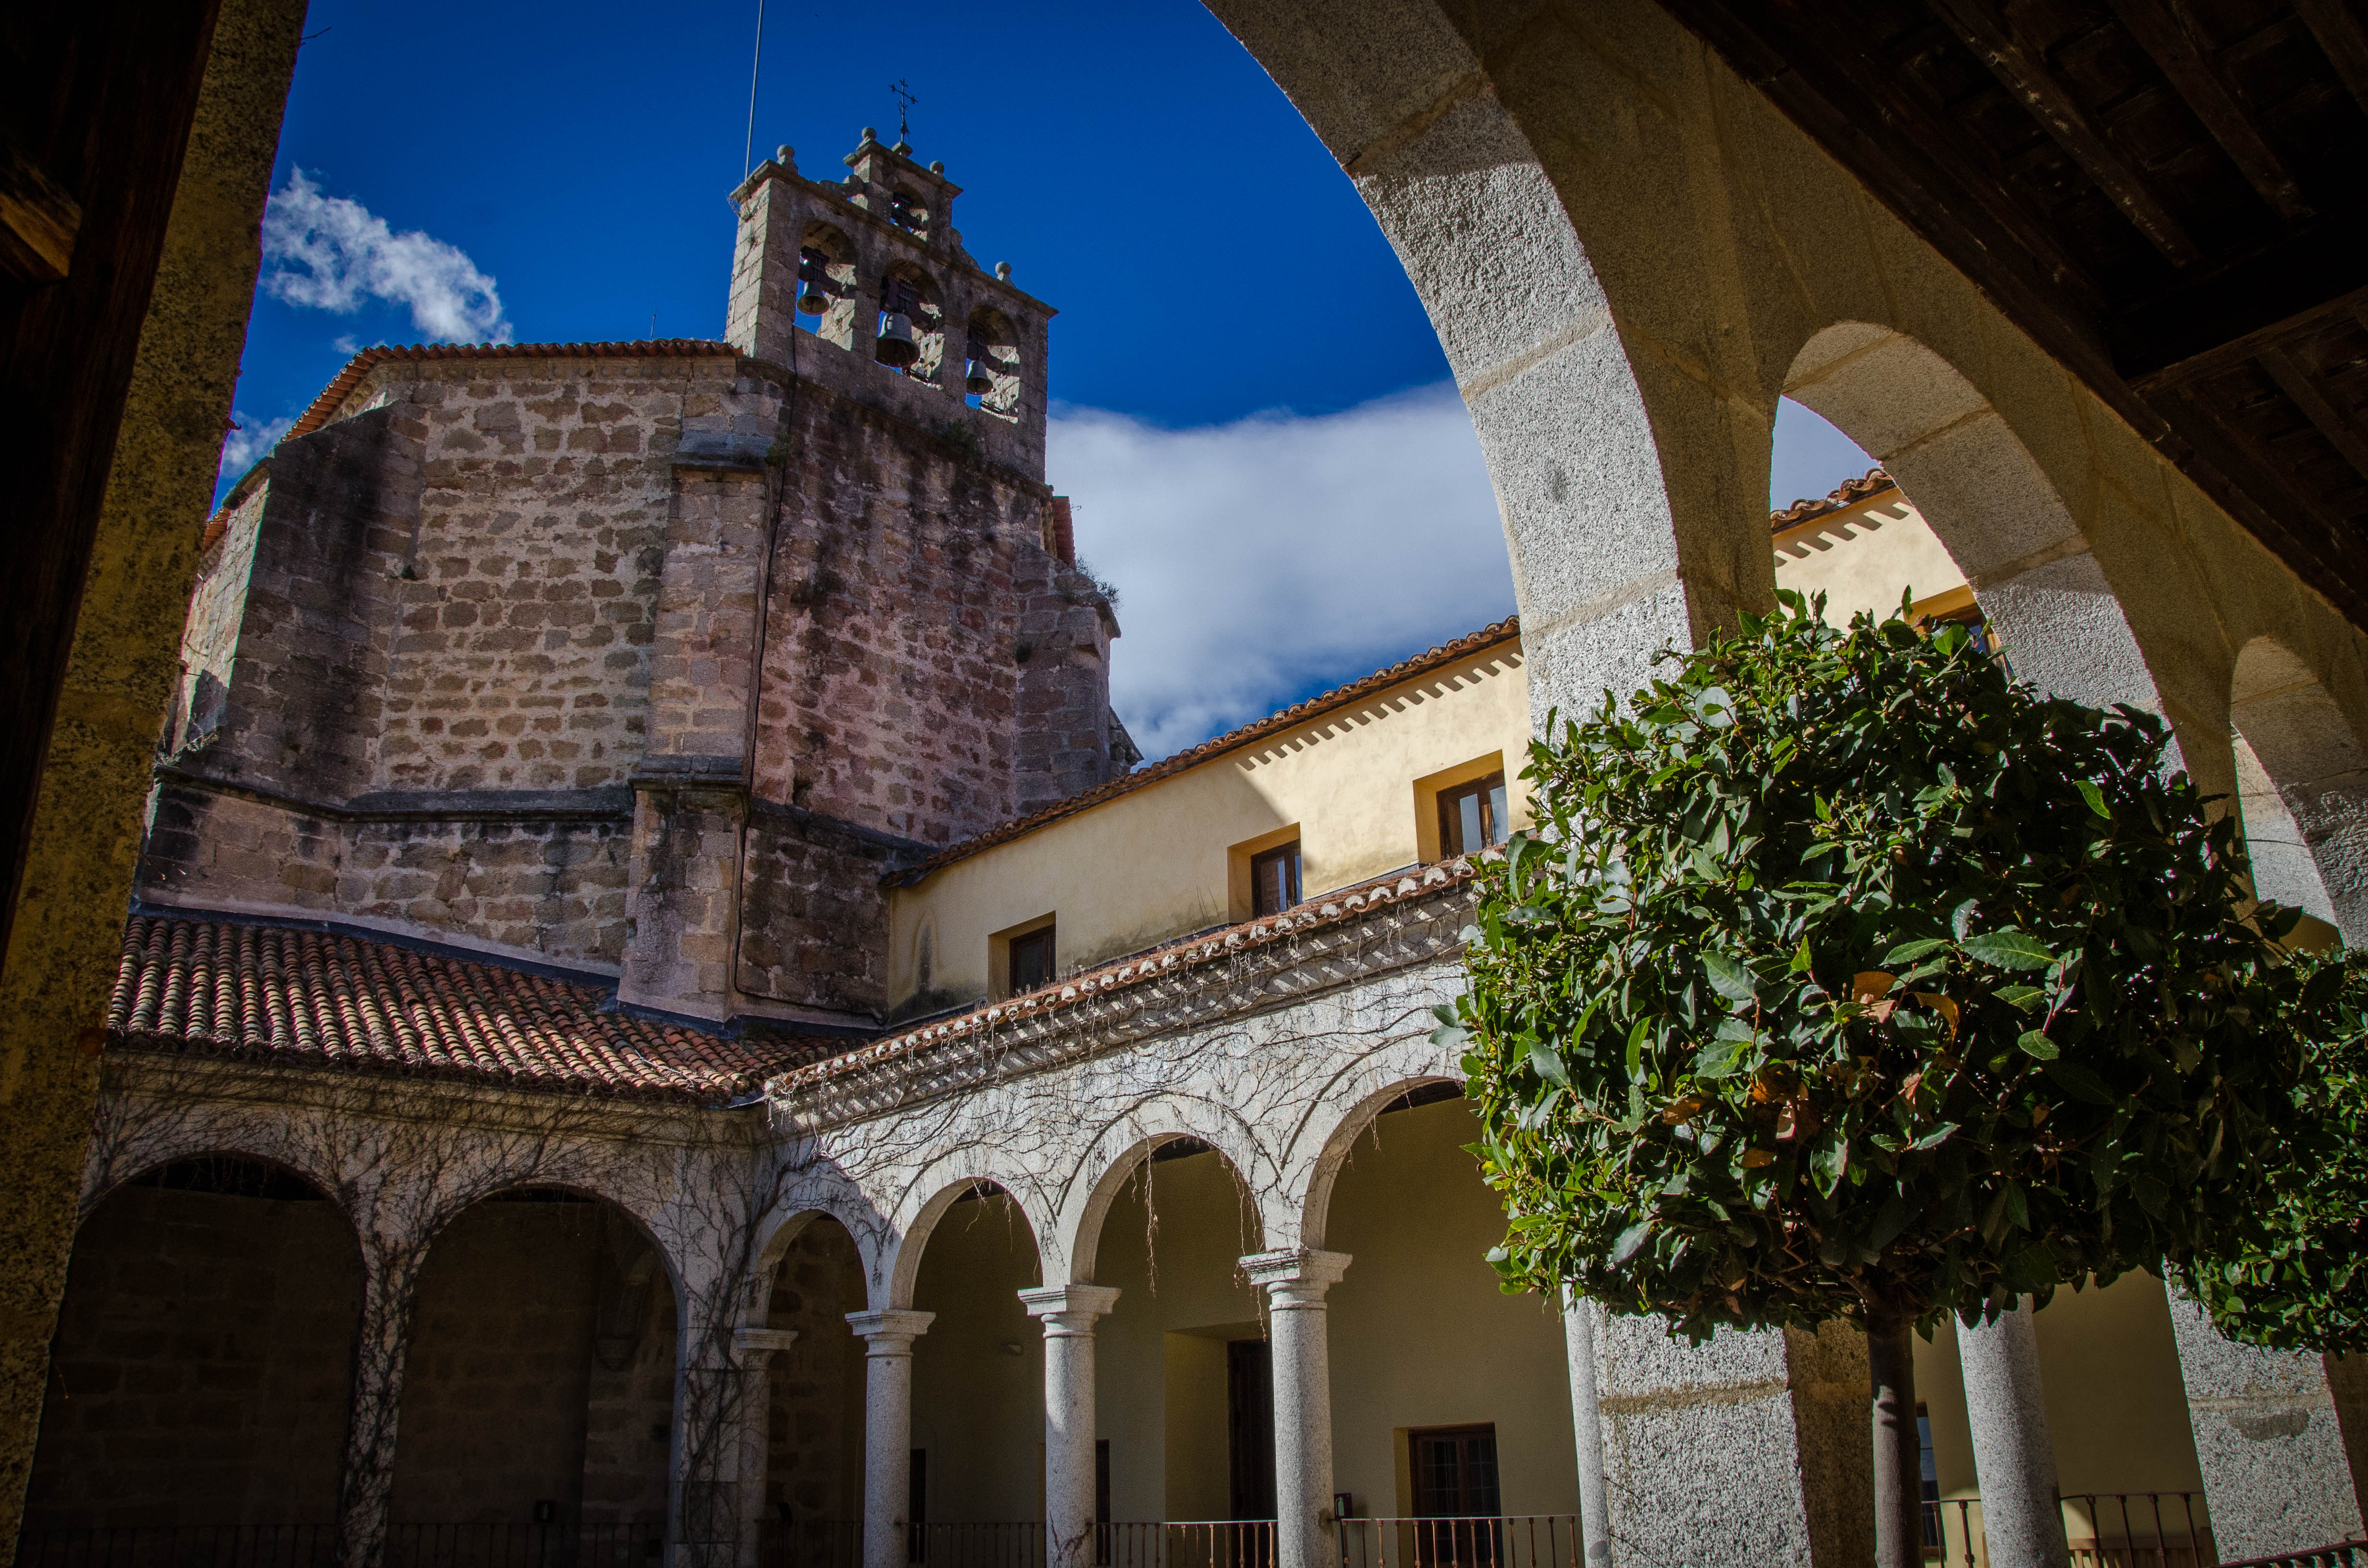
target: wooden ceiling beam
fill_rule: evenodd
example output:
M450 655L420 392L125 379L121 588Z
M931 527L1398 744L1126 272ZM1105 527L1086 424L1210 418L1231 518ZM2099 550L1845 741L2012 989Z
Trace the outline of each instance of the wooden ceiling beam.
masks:
M2313 211L2294 178L2243 108L2237 103L2208 57L2181 0L2107 0L2113 11L2157 65L2216 142L2265 202L2289 222L2307 218Z
M2296 12L2317 40L2337 74L2364 112L2368 112L2368 29L2353 12L2348 0L2294 0Z
M1927 0L1930 7L1993 75L2021 102L2047 132L2168 260L2181 267L2198 260L2202 252L2143 174L2116 150L2037 51L2026 46L2009 23L1990 12L1979 0Z
M2364 479L2368 479L2368 433L2363 433L2355 420L2327 397L2315 380L2286 347L2273 345L2264 349L2258 358L2263 369L2319 432Z
M2235 361L2255 357L2263 346L2352 309L2368 296L2368 214L2322 219L2300 233L2267 244L2120 310L2108 324L2115 365L2123 378L2149 398L2157 388L2208 374Z

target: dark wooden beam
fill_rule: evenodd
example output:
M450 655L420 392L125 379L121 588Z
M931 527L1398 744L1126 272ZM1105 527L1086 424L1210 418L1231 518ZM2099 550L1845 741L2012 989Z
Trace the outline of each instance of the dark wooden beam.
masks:
M2027 47L2002 17L1990 12L1979 0L1928 0L1930 6L1990 73L2024 105L2043 128L2166 258L2177 266L2188 266L2200 258L2200 250L2146 178L2113 147L2036 50Z
M2180 0L2108 0L2112 7L2250 185L2279 215L2293 223L2313 213L2296 181L2242 107L2236 102L2207 56Z
M2295 0L2295 10L2318 42L2341 80L2364 112L2368 112L2368 29L2351 9L2348 0Z
M44 172L5 126L0 126L0 268L23 282L38 284L60 281L67 275L81 219L80 204Z
M2176 443L2158 442L2170 456L2178 444L2188 448L2180 465L2269 549L2356 626L2368 627L2368 544L2346 519L2329 513L2319 499L2291 483L2283 461L2224 421L2209 404L2185 388L2170 388L2149 399L2176 437Z
M2368 481L2368 437L2346 412L2335 406L2286 347L2273 346L2264 348L2257 358L2281 389L2327 440Z
M2114 361L2120 374L2148 398L2158 387L2207 374L2235 360L2253 358L2264 345L2352 309L2368 290L2368 217L2354 213L2321 219L2298 234L2269 243L2116 312L2109 326Z

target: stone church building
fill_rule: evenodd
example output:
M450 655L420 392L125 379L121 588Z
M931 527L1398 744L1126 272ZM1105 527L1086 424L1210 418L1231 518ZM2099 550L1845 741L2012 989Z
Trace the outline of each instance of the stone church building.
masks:
M1455 992L1471 864L1525 818L1522 764L1550 631L1502 621L1147 767L1109 703L1118 619L1043 477L1050 306L963 249L946 168L865 133L837 179L802 174L786 146L742 184L724 341L371 348L355 358L209 525L105 1046L107 1080L18 1562L39 1568L1292 1568L1849 1562L1872 1517L1862 1335L1730 1335L1691 1352L1639 1323L1498 1293L1485 1257L1502 1219L1463 1151L1473 1127L1428 1010ZM1932 1550L1975 1562L2001 1379L2040 1368L2064 1527L2085 1561L2203 1564L2361 1534L2359 1369L2241 1350L2141 1277L1920 1346ZM1775 517L1753 570L1926 592L1925 612L1994 620L2035 679L2055 681L2030 573L1966 549L1963 485L1930 483L1905 436L1889 472ZM2259 838L2309 842L2317 818L2264 722L2243 806ZM2289 854L2296 902L2356 932L2355 889ZM1894 346L1861 333L1828 360L1880 369ZM2261 676L2262 714L2303 689Z

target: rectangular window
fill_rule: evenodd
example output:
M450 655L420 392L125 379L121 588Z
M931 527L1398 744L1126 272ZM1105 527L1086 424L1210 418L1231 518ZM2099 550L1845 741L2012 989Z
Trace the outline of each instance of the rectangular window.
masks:
M1275 915L1295 906L1302 899L1300 846L1296 841L1251 857L1253 918Z
M927 1516L927 1449L916 1448L909 1451L907 1528L907 1558L911 1563L924 1563L928 1561Z
M1008 944L1010 994L1016 995L1049 983L1053 977L1054 926L1048 925L1033 931L1011 937Z
M1440 858L1450 858L1471 854L1504 843L1508 832L1506 783L1501 770L1480 778L1439 791Z
M1418 1431L1410 1434L1410 1468L1416 1517L1429 1522L1417 1526L1417 1551L1429 1568L1500 1568L1503 1559L1497 1452L1493 1424Z

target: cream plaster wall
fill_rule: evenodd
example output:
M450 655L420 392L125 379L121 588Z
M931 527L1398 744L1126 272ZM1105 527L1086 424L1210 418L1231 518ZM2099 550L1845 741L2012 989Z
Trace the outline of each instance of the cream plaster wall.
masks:
M1825 619L1837 626L1846 626L1852 613L1864 609L1879 616L1896 610L1904 589L1912 589L1918 603L1966 585L1966 576L1904 492L1895 489L1787 528L1774 538L1777 585L1813 597L1821 592L1828 596Z
M1355 1260L1329 1295L1335 1490L1350 1492L1359 1517L1408 1517L1413 1498L1406 1494L1409 1429L1490 1423L1496 1427L1502 1510L1508 1515L1575 1514L1579 1504L1563 1320L1533 1296L1503 1294L1485 1254L1504 1238L1504 1212L1463 1147L1481 1135L1465 1101L1456 1099L1381 1115L1358 1140L1334 1187L1326 1244Z
M1111 1444L1111 1517L1120 1521L1230 1517L1225 1343L1264 1337L1258 1297L1240 1274L1236 1259L1259 1249L1259 1232L1254 1207L1220 1155L1203 1153L1145 1165L1113 1203L1102 1225L1096 1279L1122 1292L1098 1333L1098 1432Z
M1531 731L1520 644L1512 640L1441 671L1397 684L1376 695L958 861L892 898L892 1006L951 1005L988 994L990 935L1051 913L1057 918L1056 967L1064 973L1233 920L1227 858L1231 847L1297 825L1303 854L1303 892L1310 898L1414 863L1418 857L1417 779L1487 754L1502 754L1516 824L1526 819L1528 791L1517 777Z
M1044 1362L1041 1327L1028 1316L1016 1292L1042 1281L1034 1237L1018 1206L1006 1197L995 1195L951 1206L928 1236L916 1289L915 1306L938 1315L914 1349L911 1447L928 1450L927 1501L928 1520L939 1523L1041 1520Z
M2034 1318L2060 1490L2069 1498L2085 1494L2197 1492L2203 1487L2164 1287L2151 1276L2132 1273L2107 1287L2060 1292ZM1975 1496L1977 1487L1953 1322L1915 1346L1918 1393L1931 1418L1940 1489L1943 1498ZM2139 1525L2148 1522L2144 1506L2137 1504ZM2174 1504L2169 1523L2183 1525ZM2108 1526L2118 1516L2107 1504Z

